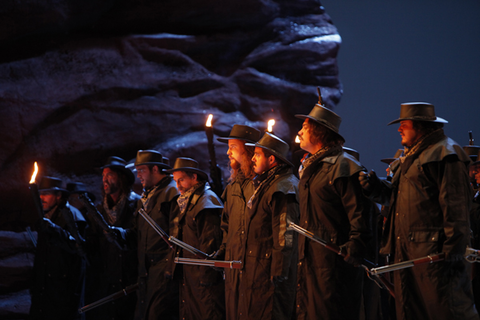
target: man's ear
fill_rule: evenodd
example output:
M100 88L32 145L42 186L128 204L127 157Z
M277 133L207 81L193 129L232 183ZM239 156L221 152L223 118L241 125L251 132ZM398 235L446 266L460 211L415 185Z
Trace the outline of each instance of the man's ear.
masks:
M268 163L271 165L273 165L276 161L276 157L274 155L270 155L268 159Z
M198 177L196 173L193 173L193 178L197 183L198 181L197 177L198 179Z

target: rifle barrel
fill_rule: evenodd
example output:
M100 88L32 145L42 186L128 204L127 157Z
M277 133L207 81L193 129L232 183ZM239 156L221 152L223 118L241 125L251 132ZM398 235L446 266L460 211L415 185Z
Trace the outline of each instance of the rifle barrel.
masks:
M138 283L131 285L119 291L92 303L80 308L78 311L81 314L100 306L106 303L113 301L129 294L134 291L138 289Z
M242 267L242 262L240 261L226 261L210 260L198 259L182 258L176 257L175 259L175 263L191 265L206 266L223 268L232 269L241 269Z

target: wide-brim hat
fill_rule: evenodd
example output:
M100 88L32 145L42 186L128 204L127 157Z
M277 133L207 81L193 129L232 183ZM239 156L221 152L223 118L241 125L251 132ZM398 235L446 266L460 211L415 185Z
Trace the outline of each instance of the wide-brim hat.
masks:
M61 179L53 177L47 176L42 176L40 180L38 187L38 191L40 192L45 191L59 191L63 193L64 195L68 195L69 193L70 192L63 187L63 182Z
M114 170L118 171L122 173L127 177L127 181L129 185L133 185L135 181L135 176L131 170L126 167L127 163L125 160L119 157L115 156L110 156L107 160L106 164L104 166L100 168L102 170L106 168L110 168Z
M262 138L258 142L254 143L246 143L245 146L250 146L259 147L267 150L284 162L289 165L293 167L294 166L287 158L288 153L290 148L288 144L284 141L276 136L268 132L266 132Z
M257 142L260 138L261 134L259 130L255 128L248 126L235 124L237 125L234 125L228 137L221 137L217 138L218 141L224 143L228 143L228 140L236 139L245 141L249 143L253 143Z
M82 194L86 193L93 203L96 199L95 195L87 190L84 184L85 183L79 182L69 182L71 183L67 183L66 188L71 196L71 194Z
M463 149L468 156L469 156L471 160L475 162L478 158L478 154L480 150L480 146L472 145L467 145L469 146L464 146Z
M175 162L174 167L171 169L167 170L168 173L172 173L176 171L183 171L188 172L195 173L203 178L203 180L207 180L208 182L208 177L207 173L199 169L199 163L195 160L190 158L182 157L178 157Z
M388 123L390 125L405 120L423 121L441 123L448 123L448 121L442 118L435 116L435 112L434 107L432 104L424 102L411 102L407 103L401 103L400 117L399 118Z
M398 159L402 154L404 150L402 149L398 149L395 154L393 158L384 158L379 161L389 164Z
M339 134L339 130L340 124L342 120L340 116L335 113L331 110L317 103L308 115L303 115L299 114L295 115L296 118L303 119L310 119L334 132L335 134L345 142L345 139Z
M477 157L476 160L471 164L474 165L480 164L480 149L477 154Z
M130 164L126 166L129 167L143 165L158 165L159 168L164 169L170 169L171 167L167 164L164 163L163 157L161 153L155 150L139 150L137 153L136 159L134 164Z

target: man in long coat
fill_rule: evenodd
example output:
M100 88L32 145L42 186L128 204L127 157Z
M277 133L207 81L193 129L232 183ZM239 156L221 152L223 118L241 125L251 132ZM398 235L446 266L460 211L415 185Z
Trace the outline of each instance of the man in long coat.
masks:
M139 276L138 280L139 288L135 319L139 320L178 319L178 283L174 276L175 265L174 260L175 253L162 238L138 212L135 217L135 224L133 228L127 229L115 227L118 241L128 247L136 246L138 253L138 268ZM153 150L138 150L135 162L137 176L142 184L144 191L138 203L137 209L143 209L168 235L173 213L176 212L176 197L179 193L171 176L163 170L172 168L165 163L160 152Z
M308 115L297 115L298 118L305 119L299 135L301 148L309 153L299 169L300 179L299 187L300 199L300 226L326 241L341 247L345 254L345 258L302 236L299 237L299 263L296 313L299 320L308 319L360 319L361 301L363 278L363 270L354 266L360 262L364 256L367 243L371 237L368 221L369 208L364 206L365 198L358 180L358 173L365 169L355 158L343 151L342 146L344 139L338 132L341 119L338 115L318 103Z
M86 232L87 249L89 256L90 265L87 269L86 304L91 303L123 289L138 282L138 271L137 248L133 247L128 250L122 250L113 242L108 239L105 232L92 216L93 213L88 213L89 225ZM131 190L135 177L131 170L127 169L125 160L116 156L108 157L107 163L102 167L102 202L96 208L108 225L128 229L134 227L134 214L140 197ZM136 305L136 294L132 293L118 300L110 302L86 313L87 319L108 319L112 320L133 319Z
M427 103L419 102L401 104L400 118L389 123L400 123L399 130L402 144L405 148L404 155L390 166L393 174L392 182L379 181L373 173L369 175L362 173L360 179L366 191L376 201L390 204L390 211L386 221L381 253L393 255L395 263L425 257L431 254L445 253L445 261L394 271L394 278L397 320L416 319L479 319L473 300L471 284L469 277L470 267L464 258L470 235L469 218L469 209L472 198L467 166L471 161L460 146L444 134L442 125L448 121L435 116L434 106Z
M248 144L256 147L253 158L255 175L254 182L255 190L247 204L247 233L244 261L245 278L241 285L241 291L245 295L246 305L246 312L242 319L253 319L290 320L294 314L296 278L298 250L297 245L298 234L293 231L287 229L289 222L298 223L299 215L298 180L292 173L293 164L286 158L290 147L284 141L270 133L266 133L256 144Z
M32 285L30 290L31 298L30 319L72 320L81 318L77 309L83 305L83 301L85 274L85 252L82 246L83 240L81 236L86 225L85 221L81 214L76 208L67 206L68 191L63 188L63 183L61 179L45 176L40 180L39 189L44 214L44 218L39 222L38 239L34 263Z
M254 176L252 157L254 148L245 145L246 141L254 143L260 139L260 131L254 128L243 125L234 125L228 137L217 138L219 142L228 143L229 147L227 153L230 161L231 173L229 183L226 187L222 195L222 199L224 204L221 226L223 233L222 245L217 252L217 259L224 259L228 261L243 261L245 254L245 244L247 228L246 223L246 204L252 195L254 191L252 180ZM245 313L245 301L239 286L244 279L243 270L233 269L225 269L225 298L227 319L232 320L241 318Z
M220 223L223 206L221 201L208 185L208 175L199 168L198 162L193 159L181 157L176 159L173 169L168 170L173 176L180 194L177 200L179 207L179 214L174 218L170 235L207 254L211 254L220 246L222 239L222 232L220 228ZM222 273L209 267L190 265L183 265L183 278L180 285L180 319L197 319L220 320L225 319L224 283ZM178 254L184 258L198 258L192 253L182 249Z

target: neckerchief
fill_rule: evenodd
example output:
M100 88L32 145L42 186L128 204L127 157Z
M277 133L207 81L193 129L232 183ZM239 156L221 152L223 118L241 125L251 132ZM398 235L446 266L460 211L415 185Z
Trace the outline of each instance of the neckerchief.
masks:
M182 214L186 210L189 200L190 196L201 186L204 184L202 182L198 182L197 184L193 186L183 194L178 197L177 200L178 205L181 212Z
M299 177L301 178L305 169L309 166L316 160L319 158L326 152L331 148L327 147L324 147L319 150L314 154L313 155L311 154L307 155L303 162L301 164L299 168Z
M401 171L405 174L410 166L417 157L426 149L431 145L439 141L444 137L443 129L440 128L422 137L416 142L412 146L404 148L404 157L400 156L401 166Z
M144 210L148 211L147 210L148 204L150 200L155 193L156 190L158 189L161 182L158 183L158 184L151 188L147 190L144 190L140 200L141 200ZM162 180L163 182L163 179Z
M255 199L258 192L262 189L264 185L268 185L268 183L276 176L274 175L287 166L286 164L281 164L283 165L278 165L266 171L261 174L256 176L253 180L253 185L254 183L255 190L253 194L249 200L247 204L247 207L252 210L253 202Z
M117 220L119 214L122 212L127 199L127 197L123 194L122 194L118 202L111 208L109 208L107 195L105 195L103 203L103 207L106 213L110 224L115 224Z

